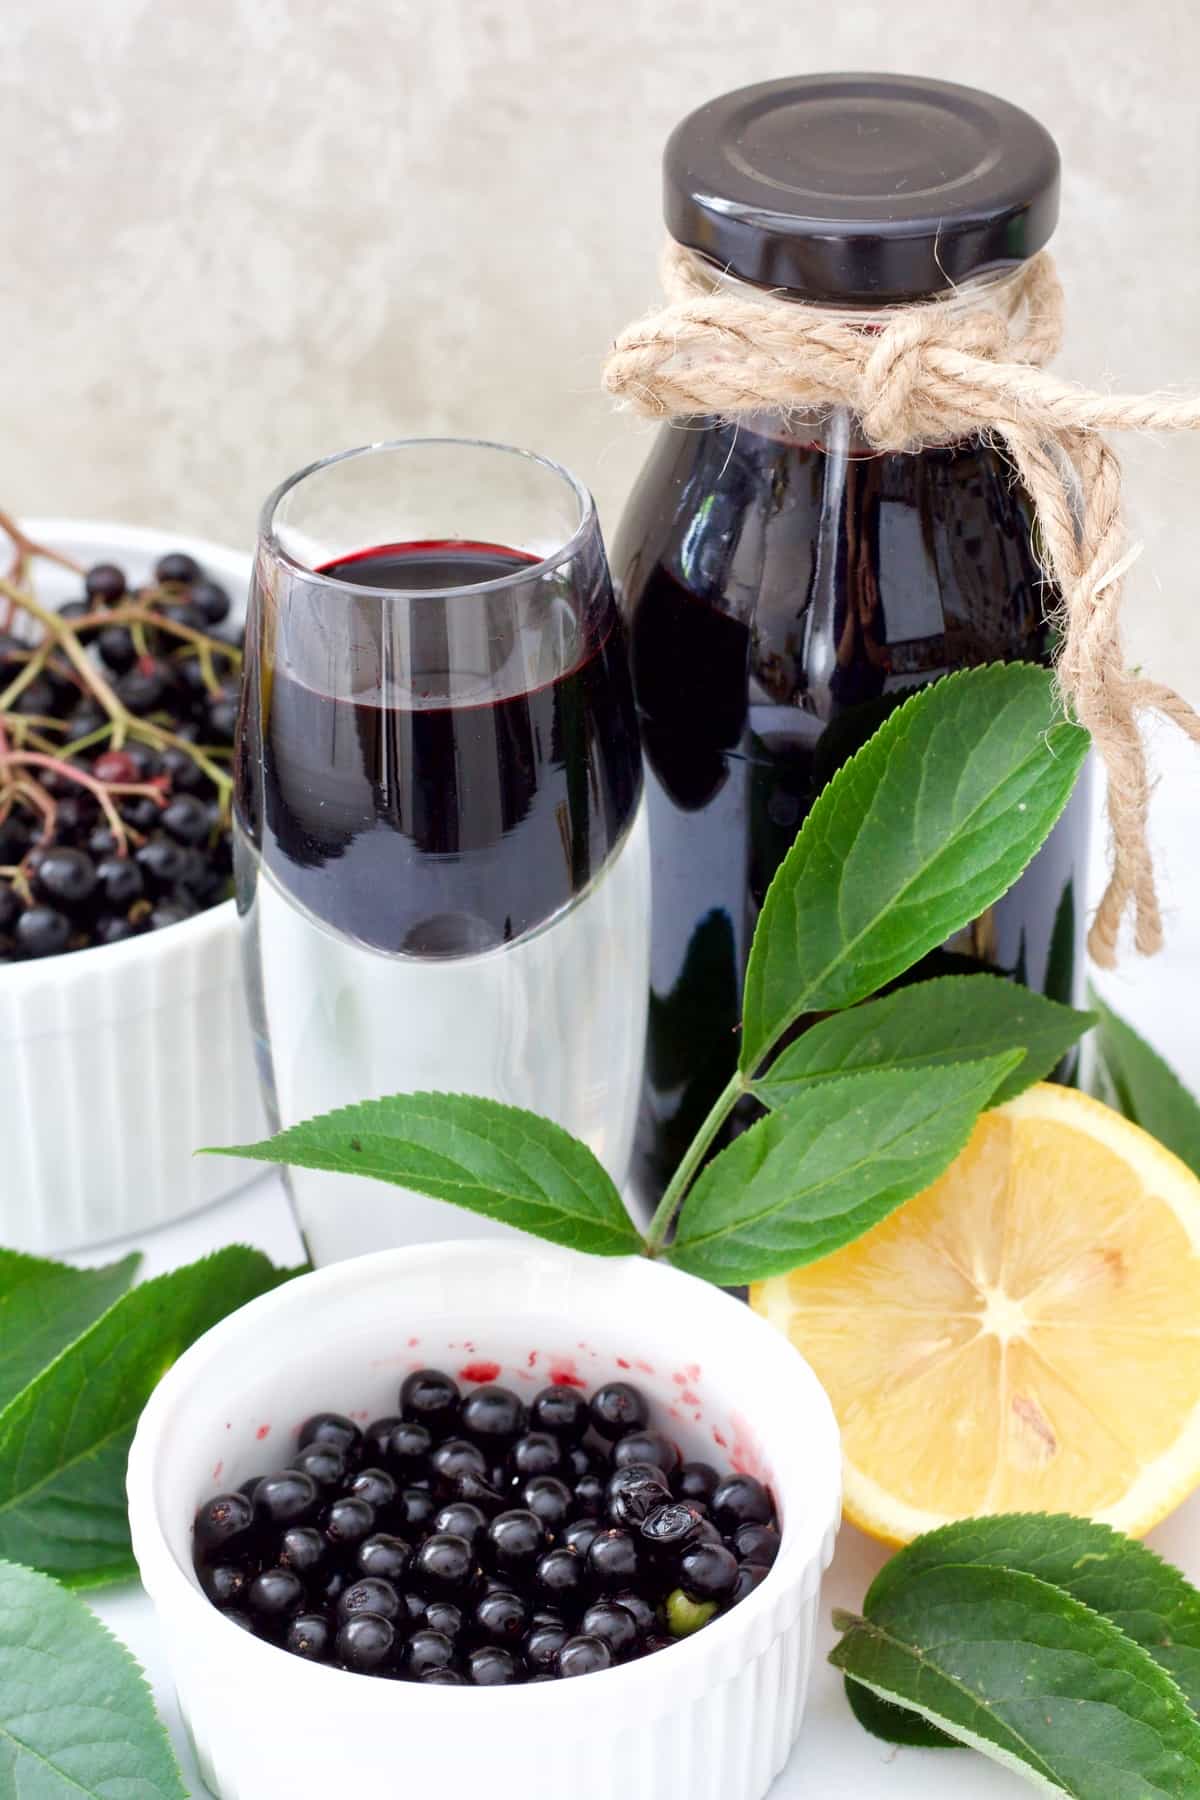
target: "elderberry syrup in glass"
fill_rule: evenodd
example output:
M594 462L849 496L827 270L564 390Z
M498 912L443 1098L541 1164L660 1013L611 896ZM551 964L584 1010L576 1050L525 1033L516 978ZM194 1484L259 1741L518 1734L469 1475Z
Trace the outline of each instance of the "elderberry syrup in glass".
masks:
M732 423L700 418L662 428L621 524L612 562L630 622L635 690L646 757L653 905L647 1061L634 1180L648 1202L659 1193L736 1062L742 975L763 894L820 788L912 689L956 669L997 660L1050 661L1054 602L1035 556L1032 507L1001 453L981 439L933 444L913 454L874 454L851 414L836 408L808 418L764 412ZM878 332L907 303L942 295L948 307L1004 307L1016 267L1045 243L1057 218L1059 161L1054 142L1028 114L975 90L898 76L816 77L761 84L717 99L683 121L668 142L664 164L665 220L719 291L775 296ZM1081 791L1018 886L915 973L997 971L1064 1002L1075 997L1082 960L1082 889L1087 847L1088 796Z
M648 852L641 761L625 637L590 496L556 464L501 446L446 440L369 446L312 466L282 485L264 510L251 602L235 784L236 869L246 974L267 1106L277 1128L352 1102L418 1089L485 1095L549 1115L589 1144L619 1183L630 1160L644 1041L648 945ZM483 1221L452 1206L362 1178L294 1169L289 1178L299 1222L316 1263L388 1244L480 1232Z

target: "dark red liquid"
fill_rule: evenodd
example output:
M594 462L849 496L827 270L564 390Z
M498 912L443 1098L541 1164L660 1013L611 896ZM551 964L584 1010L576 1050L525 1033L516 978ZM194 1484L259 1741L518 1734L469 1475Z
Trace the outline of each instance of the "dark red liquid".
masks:
M630 822L641 788L640 754L623 628L609 590L600 595L553 594L546 628L561 653L551 679L522 686L522 669L555 666L550 639L538 640L538 615L520 611L509 590L414 602L397 637L393 601L328 594L321 607L352 609L335 627L358 648L335 662L345 694L322 693L312 678L321 661L319 643L300 680L279 661L252 685L264 698L261 768L252 761L253 721L244 721L237 781L241 822L275 880L307 910L338 931L377 949L431 956L476 953L519 937L549 919L596 875ZM343 559L320 572L366 588L414 591L462 587L511 578L536 560L500 546L455 543L388 545ZM477 659L465 669L458 660L466 645ZM406 659L402 677L396 668L398 642Z
M654 899L647 1078L639 1138L639 1181L650 1198L659 1192L735 1064L742 980L753 929L767 886L822 786L912 688L952 669L995 660L1049 661L1048 598L1032 548L1030 505L999 456L982 444L964 444L907 455L833 457L821 448L761 436L743 426L663 431L626 516L613 560L631 616L634 681L646 755ZM1014 890L934 959L939 970L996 969L1062 1000L1071 999L1080 955L1080 883L1086 847L1087 796L1080 793L1041 854Z

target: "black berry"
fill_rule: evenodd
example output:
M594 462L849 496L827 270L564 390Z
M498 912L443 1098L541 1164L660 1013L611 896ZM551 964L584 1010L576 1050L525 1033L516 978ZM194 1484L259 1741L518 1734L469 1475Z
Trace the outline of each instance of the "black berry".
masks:
M527 1636L521 1648L525 1662L532 1671L555 1673L558 1655L569 1635L564 1625L543 1624L534 1626Z
M322 1527L329 1542L336 1549L357 1551L357 1547L374 1532L376 1521L375 1509L366 1501L356 1496L346 1496L332 1500L322 1516Z
M611 1649L601 1638L589 1635L576 1635L566 1641L559 1652L557 1660L557 1671L560 1677L567 1678L593 1673L611 1667L614 1659Z
M374 1534L359 1543L356 1555L356 1566L362 1575L381 1579L393 1583L399 1583L407 1573L412 1561L412 1548L405 1540L390 1534Z
M648 1429L629 1433L615 1443L612 1453L612 1465L617 1470L633 1464L649 1464L659 1468L667 1478L679 1464L679 1453L663 1434Z
M779 1532L768 1524L748 1523L739 1527L734 1535L733 1547L739 1560L770 1567L776 1559L780 1546Z
M461 1423L465 1434L493 1451L504 1451L525 1427L525 1409L517 1394L500 1386L489 1385L474 1389L461 1404Z
M402 1672L411 1679L423 1679L432 1673L448 1670L455 1660L456 1651L454 1641L442 1633L428 1628L412 1633L401 1653L400 1665Z
M486 1539L485 1554L492 1567L500 1574L518 1576L530 1573L548 1545L548 1536L540 1519L528 1509L515 1509L500 1514L490 1522Z
M71 925L65 914L49 906L33 906L22 913L17 922L14 934L17 950L26 957L35 958L59 954L66 949L71 936Z
M319 1613L301 1613L290 1621L284 1643L288 1651L307 1660L320 1662L327 1659L332 1643L332 1635L329 1624L324 1615Z
M770 1494L761 1482L749 1475L737 1474L722 1481L714 1490L711 1501L711 1510L714 1521L722 1533L729 1534L745 1523L768 1524L774 1523L774 1509Z
M426 1626L431 1630L452 1639L457 1638L463 1628L464 1621L462 1609L453 1602L435 1599L430 1601L423 1609L423 1619Z
M615 1439L629 1432L643 1429L648 1424L648 1410L645 1400L638 1390L628 1383L617 1381L606 1384L597 1390L590 1401L590 1418L593 1428L605 1439Z
M202 572L199 565L188 553L172 552L161 557L155 565L155 578L161 583L190 583L200 579Z
M184 845L200 845L207 839L212 829L212 817L209 809L195 794L181 793L171 800L163 812L161 822L164 829L174 838Z
M388 1620L369 1613L359 1613L342 1624L337 1633L335 1645L336 1658L346 1670L364 1673L372 1673L380 1669L391 1657L395 1642L395 1633L392 1625Z
M722 1601L729 1598L737 1581L738 1567L737 1560L730 1551L720 1544L703 1542L685 1549L679 1561L679 1586L688 1597L695 1601Z
M96 640L96 648L103 662L116 676L124 675L136 662L138 653L131 633L126 626L112 625L101 629Z
M553 1433L561 1439L574 1442L583 1437L589 1423L589 1409L587 1400L578 1389L565 1386L550 1386L540 1391L530 1405L530 1425L536 1430Z
M262 1477L253 1492L255 1514L261 1523L281 1526L307 1522L315 1513L319 1497L317 1486L312 1477L299 1470L290 1469Z
M585 1516L571 1521L561 1530L562 1545L584 1556L601 1527L601 1521L593 1516Z
M320 1565L325 1559L328 1547L322 1533L313 1526L291 1526L284 1531L280 1539L275 1559L280 1567L288 1568L303 1576Z
M586 1565L590 1580L597 1589L611 1592L624 1587L636 1585L640 1574L640 1564L637 1544L630 1530L620 1527L610 1527L599 1531L587 1552Z
M216 1563L209 1566L202 1565L198 1571L201 1587L213 1604L223 1609L233 1606L244 1605L248 1586L252 1578L250 1572L238 1563Z
M362 1433L354 1422L342 1415L334 1413L319 1413L307 1419L301 1427L298 1440L301 1449L317 1443L340 1451L347 1460L357 1453L362 1443Z
M653 1550L666 1552L681 1551L685 1545L704 1536L704 1527L707 1522L694 1504L680 1501L669 1501L645 1515L640 1526L640 1536Z
M161 707L169 691L170 678L168 669L155 658L147 656L139 659L115 684L115 691L119 700L135 715L147 715Z
M120 600L126 592L126 579L122 569L110 563L99 563L88 570L85 579L85 592L90 600L110 604Z
M636 1646L639 1636L638 1625L632 1613L620 1601L606 1599L594 1602L583 1614L579 1628L581 1634L598 1637L607 1645L616 1660L628 1655Z
M294 1468L309 1475L320 1489L328 1489L338 1486L346 1476L345 1457L335 1445L316 1442L305 1446L298 1451L292 1462Z
M599 1517L605 1511L606 1483L602 1475L597 1472L582 1475L575 1484L573 1495L573 1512L578 1515Z
M438 1370L422 1369L409 1375L400 1388L399 1402L401 1417L420 1423L438 1436L445 1436L458 1419L461 1402L459 1390L452 1378Z
M402 1481L407 1481L416 1476L428 1473L433 1437L428 1427L418 1421L399 1421L389 1436L385 1451L385 1460L397 1473Z
M520 1658L511 1650L498 1645L484 1645L472 1651L467 1661L467 1677L473 1685L510 1685L519 1682L523 1678L524 1669Z
M739 1565L737 1577L730 1598L730 1604L738 1604L763 1581L770 1571L767 1566L750 1562L745 1562Z
M485 1594L476 1605L473 1616L473 1624L476 1635L487 1642L517 1646L525 1635L529 1622L529 1609L525 1601L513 1591L502 1589Z
M640 1636L646 1637L656 1630L656 1610L643 1594L631 1589L621 1589L610 1597L632 1615Z
M238 1493L218 1494L205 1503L196 1514L194 1530L197 1547L206 1552L226 1548L237 1540L246 1538L254 1522L254 1507L245 1495Z
M469 1472L485 1482L488 1468L487 1461L482 1451L477 1445L460 1438L451 1438L439 1445L432 1455L431 1460L432 1469L437 1480L447 1494L453 1493L457 1478Z
M435 1528L438 1532L455 1534L467 1539L473 1548L477 1547L487 1530L488 1519L482 1509L470 1502L455 1500L436 1513Z
M521 1505L536 1516L548 1530L554 1531L568 1518L572 1505L571 1491L558 1477L551 1475L535 1475L525 1482L520 1491Z
M528 1431L514 1441L509 1453L509 1470L515 1480L542 1475L559 1473L563 1466L563 1453L558 1439L547 1430Z
M456 1595L465 1588L473 1575L475 1565L472 1545L467 1539L453 1533L433 1533L421 1546L414 1561L413 1575L419 1587L431 1595Z
M145 890L145 881L141 870L137 863L130 858L113 855L104 858L96 867L97 879L105 904L116 910L125 910L141 897Z
M533 1584L540 1601L551 1603L568 1613L586 1589L586 1554L561 1544L545 1553L538 1561L534 1568Z
M218 625L224 621L230 610L230 598L224 589L209 580L193 580L191 591L191 603L209 628Z
M349 1494L366 1501L378 1511L390 1505L396 1497L396 1483L392 1476L384 1470L375 1468L364 1468L353 1476L349 1484Z
M161 837L155 837L137 849L134 856L151 892L158 894L167 894L180 879L186 867L183 848L171 840Z
M410 1532L415 1536L421 1533L434 1517L438 1509L437 1499L428 1488L406 1487L400 1491L392 1508L393 1521L402 1530Z
M611 1478L606 1491L606 1512L612 1523L637 1526L651 1513L670 1501L670 1494L663 1477L652 1464L630 1464Z
M289 1618L302 1609L305 1595L304 1585L294 1571L284 1568L273 1568L263 1572L251 1582L246 1595L246 1606L252 1615L267 1624Z
M386 1580L372 1577L364 1577L347 1586L337 1600L337 1613L339 1620L343 1621L358 1613L369 1613L393 1621L399 1616L401 1608L400 1598L394 1586Z

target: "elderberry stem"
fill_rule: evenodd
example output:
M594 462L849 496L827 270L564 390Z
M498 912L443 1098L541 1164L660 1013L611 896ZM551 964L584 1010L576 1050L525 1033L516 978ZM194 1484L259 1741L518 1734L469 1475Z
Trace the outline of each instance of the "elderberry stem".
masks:
M123 723L127 727L131 716L118 698L97 664L88 655L75 633L68 624L44 607L27 591L4 579L0 579L0 591L8 596L17 606L30 613L59 645L80 674L84 684L119 729Z
M20 672L0 694L0 715L11 711L16 701L43 671L55 646L52 640L48 639L30 654Z
M736 1071L722 1091L685 1152L655 1211L646 1235L647 1255L656 1256L661 1253L677 1212L708 1151L736 1104L749 1089L742 1072Z
M0 866L0 880L7 880L16 891L26 906L33 906L33 896L27 874L20 865Z
M91 793L101 807L109 827L117 841L117 856L126 856L128 849L128 829L113 802L112 796L151 798L163 807L167 802L161 787L151 783L101 782L57 757L36 752L9 751L3 760L6 767L22 766L43 767L75 783Z

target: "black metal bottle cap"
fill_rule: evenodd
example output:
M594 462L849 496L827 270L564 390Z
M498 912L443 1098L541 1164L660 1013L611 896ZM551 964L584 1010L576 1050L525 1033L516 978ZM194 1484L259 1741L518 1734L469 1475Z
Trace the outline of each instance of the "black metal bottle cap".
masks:
M859 303L903 301L933 294L980 272L1028 258L1048 241L1058 217L1060 161L1055 141L1039 123L1016 105L972 88L923 78L876 74L822 74L761 83L718 97L684 119L669 137L664 157L664 212L671 236L747 282L790 290L808 299Z

